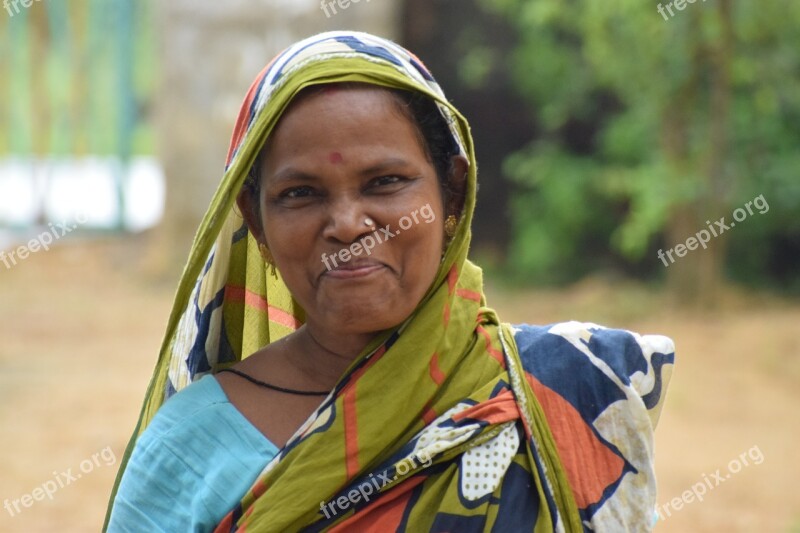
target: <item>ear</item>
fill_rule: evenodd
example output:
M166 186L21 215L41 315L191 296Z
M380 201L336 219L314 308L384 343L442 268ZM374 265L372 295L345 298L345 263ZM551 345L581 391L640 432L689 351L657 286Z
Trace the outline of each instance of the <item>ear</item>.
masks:
M451 170L448 180L448 201L445 207L447 215L454 215L460 219L465 204L467 180L467 174L469 167L469 161L462 155L457 155L452 157Z
M262 225L259 206L260 198L257 198L252 189L248 188L247 186L243 185L236 199L237 204L244 220L247 225L250 232L256 239L260 243L266 244L266 241Z

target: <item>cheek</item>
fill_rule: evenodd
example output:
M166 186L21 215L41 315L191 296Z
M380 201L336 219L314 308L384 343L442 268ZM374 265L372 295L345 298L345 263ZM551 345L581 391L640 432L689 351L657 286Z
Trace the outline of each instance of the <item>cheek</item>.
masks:
M444 237L443 230L434 222L428 224L421 220L420 224L415 224L397 238L399 242L397 253L402 254L402 262L404 277L412 278L405 281L431 282L436 273L442 256Z
M441 258L444 243L443 214L443 208L436 197L436 189L430 188L425 195L421 195L413 201L404 203L406 208L392 223L392 227L399 231L397 253L403 254L401 260L406 268L417 270L433 270L435 276L435 271Z
M313 222L306 217L280 216L263 216L266 240L282 276L287 283L294 285L293 290L297 285L291 281L294 281L307 271L305 267L312 256L319 258L315 253L313 236L315 231ZM303 267L298 267L301 262Z

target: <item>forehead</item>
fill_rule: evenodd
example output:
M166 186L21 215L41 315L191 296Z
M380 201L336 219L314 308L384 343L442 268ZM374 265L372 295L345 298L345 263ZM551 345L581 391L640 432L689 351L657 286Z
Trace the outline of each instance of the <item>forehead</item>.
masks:
M362 115L355 112L366 109L373 113L384 114L393 113L399 118L411 119L411 115L403 109L403 103L398 96L388 89L383 87L359 83L337 83L308 87L299 92L288 105L278 122L278 127L283 123L289 121L293 115L297 115L303 112L310 113L329 112L336 111L366 118Z
M384 88L360 84L341 84L309 88L301 92L287 108L273 130L265 146L265 153L269 153L268 161L306 154L310 151L330 149L365 147L393 147L400 150L413 149L427 156L426 145L413 116L399 96Z

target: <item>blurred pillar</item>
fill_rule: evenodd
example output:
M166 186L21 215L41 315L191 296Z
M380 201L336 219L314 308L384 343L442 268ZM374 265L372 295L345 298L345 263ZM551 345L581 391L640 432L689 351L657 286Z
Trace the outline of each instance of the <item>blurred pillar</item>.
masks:
M161 83L156 100L158 154L164 167L167 183L167 197L164 222L155 239L149 264L159 272L173 272L184 264L196 229L222 176L228 143L241 101L252 80L274 55L297 40L318 32L337 29L356 29L394 38L398 36L397 0L360 1L327 17L318 0L171 0L155 3L160 52Z
M117 0L114 4L116 36L116 59L115 63L118 97L118 111L116 149L118 161L115 172L115 183L117 194L117 213L116 228L120 231L124 229L125 219L125 193L126 179L132 154L133 134L136 123L136 106L133 71L135 58L134 47L135 13L133 0Z

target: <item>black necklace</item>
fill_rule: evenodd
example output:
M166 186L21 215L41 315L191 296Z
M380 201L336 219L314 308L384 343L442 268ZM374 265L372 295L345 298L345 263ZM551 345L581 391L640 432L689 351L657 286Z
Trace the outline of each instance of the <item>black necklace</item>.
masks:
M245 373L233 368L221 369L218 373L226 372L230 372L239 376L247 380L256 385L276 391L289 394L308 396L327 396L331 391L318 392L312 391L303 391L285 388L263 382Z

